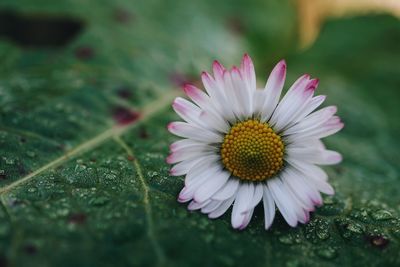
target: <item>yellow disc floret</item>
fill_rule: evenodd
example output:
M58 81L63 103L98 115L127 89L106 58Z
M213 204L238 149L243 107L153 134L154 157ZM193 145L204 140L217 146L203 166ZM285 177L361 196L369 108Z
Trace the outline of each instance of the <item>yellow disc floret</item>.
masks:
M283 165L284 145L279 135L275 133L271 127L267 124L254 119L236 123L225 136L221 149L221 155L224 166L235 176L242 180L251 181L263 181L272 177L279 172Z

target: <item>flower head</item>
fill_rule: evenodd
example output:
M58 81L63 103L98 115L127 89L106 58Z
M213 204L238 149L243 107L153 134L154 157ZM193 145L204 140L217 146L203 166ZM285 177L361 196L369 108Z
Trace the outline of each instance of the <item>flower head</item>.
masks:
M314 96L314 92L318 85L318 79L310 79L310 75L303 75L293 84L284 96L280 99L286 75L286 63L282 60L276 65L269 77L264 89L257 89L254 67L249 55L244 55L241 66L226 70L217 60L213 64L213 76L206 72L202 72L202 79L206 92L188 84L183 88L190 101L177 97L172 105L176 113L186 122L173 122L168 125L169 132L185 139L174 142L170 147L171 153L166 160L170 164L175 164L171 169L171 175L178 176L185 175L185 185L178 197L179 202L190 202L188 209L193 210L199 209L211 218L216 218L222 215L233 205L231 220L233 228L244 229L250 221L255 207L262 201L265 214L265 229L269 228L273 222L276 206L290 226L295 227L298 222L305 223L309 221L309 213L323 203L320 192L327 194L334 194L334 190L327 181L327 175L318 165L327 165L339 163L342 159L339 153L326 149L320 139L333 134L343 128L343 124L335 114L337 110L335 106L330 106L314 111L325 101L325 96Z

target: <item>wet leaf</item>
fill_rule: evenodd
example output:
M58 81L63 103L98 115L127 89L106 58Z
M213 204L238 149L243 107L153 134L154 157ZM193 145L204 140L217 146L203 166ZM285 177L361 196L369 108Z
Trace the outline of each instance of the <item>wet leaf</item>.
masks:
M244 266L250 264L257 266L394 266L400 264L398 256L400 233L399 204L399 148L400 112L398 106L400 78L399 59L400 24L397 19L386 16L347 18L329 22L314 45L305 52L296 51L296 24L293 7L288 2L244 1L172 1L118 1L114 2L27 0L15 1L3 0L0 9L28 19L44 15L82 22L80 33L61 46L24 46L0 30L0 266ZM328 95L328 104L336 104L346 125L342 132L326 140L328 147L342 152L345 160L341 165L326 168L337 193L335 197L325 197L325 204L314 213L309 224L292 229L278 216L269 232L263 229L263 208L259 206L248 229L240 232L231 229L229 213L220 219L212 220L177 203L176 197L183 183L183 178L169 177L165 159L169 143L175 139L165 130L165 125L176 118L170 107L172 99L180 94L179 85L188 81L197 83L200 70L209 69L213 59L217 58L227 65L237 64L244 51L253 54L261 84L270 68L281 56L287 59L289 70L288 84L305 72L321 78L319 93Z

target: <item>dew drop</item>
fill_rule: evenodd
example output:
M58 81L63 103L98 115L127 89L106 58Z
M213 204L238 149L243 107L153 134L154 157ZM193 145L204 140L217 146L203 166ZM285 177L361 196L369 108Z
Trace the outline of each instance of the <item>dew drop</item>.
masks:
M324 259L335 259L333 258L337 257L337 250L331 247L320 247L316 252L316 254L320 257Z
M30 187L30 189L29 187L27 191L30 193L34 193L38 190L37 189L36 187Z
M101 196L100 197L96 197L89 200L89 204L93 206L103 206L109 202L109 199L107 197Z
M7 158L3 157L3 159L4 159L6 164L9 165L14 165L15 164L15 160L10 158Z
M350 220L346 219L336 219L335 222L339 229L342 237L348 239L356 238L363 234L365 232L365 228L360 224Z
M282 235L278 238L279 242L281 242L283 244L290 245L294 244L294 240L292 236L289 234L285 234L287 235Z
M159 173L155 171L149 171L148 173L147 171L147 175L149 178L153 178L159 176Z
M57 209L57 215L61 216L65 216L69 214L69 209L65 208L60 208L62 209Z
M369 220L368 212L364 209L359 209L361 210L353 210L350 214L351 217L359 221L366 222L370 221Z
M105 174L105 179L111 181L112 181L116 180L117 176L116 175L112 173L107 173L109 174Z
M35 152L31 151L27 151L26 153L28 157L34 158L36 156Z
M371 216L374 220L381 221L388 220L393 218L393 216L389 211L385 210L379 210L372 213Z
M329 230L329 226L328 222L324 221L323 223L319 224L316 228L316 235L319 239L324 240L328 239L330 237Z

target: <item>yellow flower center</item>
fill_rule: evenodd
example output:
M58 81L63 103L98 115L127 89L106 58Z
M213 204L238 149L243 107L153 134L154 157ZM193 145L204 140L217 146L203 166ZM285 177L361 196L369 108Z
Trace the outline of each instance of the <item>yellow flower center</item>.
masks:
M279 172L283 165L284 145L280 136L275 133L271 127L267 124L254 119L236 123L225 136L221 149L221 155L224 166L235 176L242 180L251 181L263 181L272 177Z

